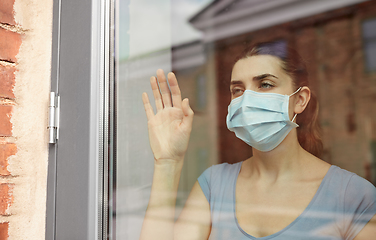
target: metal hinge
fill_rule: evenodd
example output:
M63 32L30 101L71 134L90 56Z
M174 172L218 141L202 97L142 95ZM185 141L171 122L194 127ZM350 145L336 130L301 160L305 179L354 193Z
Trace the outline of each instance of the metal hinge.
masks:
M49 143L54 144L56 144L58 139L59 139L59 127L60 101L60 97L57 93L53 92L50 93L49 110L49 123L48 127L49 135Z

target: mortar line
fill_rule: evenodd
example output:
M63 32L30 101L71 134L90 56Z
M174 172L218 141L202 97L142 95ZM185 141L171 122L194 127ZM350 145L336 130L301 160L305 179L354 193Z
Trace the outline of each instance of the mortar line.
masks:
M17 65L17 63L12 62L5 60L0 59L0 65L7 66L11 66L16 67Z
M23 29L21 26L17 25L12 25L4 23L0 23L0 28L2 28L9 31L21 34L25 34L28 30Z
M9 181L15 179L19 177L19 175L13 175L9 174L11 175L1 175L0 178L0 184L5 184L12 185L13 188L16 184L17 183L15 183L11 181Z
M0 136L0 144L16 144L17 138L13 136Z
M0 97L0 105L15 106L17 104L15 100L15 99L8 98L2 97Z

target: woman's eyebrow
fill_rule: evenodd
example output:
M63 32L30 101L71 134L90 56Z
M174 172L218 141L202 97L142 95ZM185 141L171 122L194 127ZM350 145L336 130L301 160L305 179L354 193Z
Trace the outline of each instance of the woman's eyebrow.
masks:
M279 78L271 74L262 74L254 77L253 76L253 80L260 81L258 80L262 80L268 77L272 77L277 79Z
M237 85L244 84L243 81L237 80L232 80L230 83L230 85Z

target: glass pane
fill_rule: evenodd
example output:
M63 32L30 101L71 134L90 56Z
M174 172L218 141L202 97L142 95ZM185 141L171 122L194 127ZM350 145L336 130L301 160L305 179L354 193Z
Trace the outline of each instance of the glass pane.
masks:
M116 239L138 239L149 198L154 168L154 158L149 145L147 122L141 98L142 93L146 91L151 101L153 96L150 86L149 77L156 75L156 70L160 68L167 72L172 71L172 46L182 44L189 43L198 39L201 34L186 22L188 18L210 1L206 0L196 1L144 0L119 0L119 6L118 26L119 42L117 71L117 108L116 113L117 119L116 176L116 216L115 233ZM200 144L211 135L203 132L204 139L196 136L200 141L191 145L187 156L195 160L188 163L183 173L179 191L178 207L182 207L188 194L199 174L209 166L209 155L214 155L207 146ZM195 82L189 74L187 79L179 78L182 89L190 87L191 91L183 91L184 96L191 95L196 96L196 89ZM197 87L203 91L198 97L201 105L205 105L205 81L204 73L197 72ZM204 63L203 59L189 64L197 68ZM203 124L207 124L204 118ZM214 156L210 156L213 162ZM198 48L194 44L193 48ZM182 62L183 67L186 62Z
M374 69L375 46L369 39L373 38L373 22L358 25L366 34L367 41L360 35L354 34L354 18L363 18L362 10L371 9L368 5L348 6L321 0L319 5L313 1L211 0L118 0L116 29L118 44L116 70L116 150L114 189L113 239L139 239L150 196L154 173L154 157L149 143L148 124L141 95L147 93L155 113L157 113L149 78L156 75L156 69L163 69L165 73L172 71L176 74L183 99L187 97L194 114L192 129L184 160L177 192L175 219L180 215L193 186L206 169L215 166L244 166L249 163L262 165L249 165L227 179L224 174L219 174L218 181L232 186L231 191L220 188L224 197L236 197L238 174L243 174L247 171L270 171L260 159L265 154L281 148L281 153L289 153L296 147L304 152L304 164L293 164L288 166L299 166L299 171L292 169L296 174L307 173L300 176L323 180L331 164L355 173L375 184L376 180L375 144L376 138L376 107L374 103L376 80L367 82L361 78L364 73L358 66L360 54L354 54L354 43L363 41L364 51L370 68ZM235 228L228 232L212 224L211 234L244 234L245 224L236 216L251 210L251 205L239 212L234 208L236 200L226 210ZM305 203L297 203L307 206L318 188L317 182L310 185L304 180L295 182L302 186L301 190L308 191ZM291 102L302 94L311 95L309 104L299 108ZM275 209L277 203L272 201L265 207L263 200L256 207L266 213L268 209ZM210 187L198 185L208 199L212 193ZM284 160L277 153L271 166L280 168L279 162ZM278 58L263 58L266 62L252 55L271 55ZM285 196L296 196L301 193L295 189ZM243 53L250 46L264 47ZM340 15L349 11L354 12L355 16ZM306 169L312 162L321 164ZM248 181L244 186L255 186ZM157 219L163 222L164 218L158 215ZM318 124L321 128L320 144ZM244 60L241 68L238 59ZM288 209L276 209L286 213ZM282 190L276 197L286 193ZM300 55L295 54L291 49L295 49ZM295 229L298 235L301 229ZM272 112L271 120L267 117ZM266 231L265 235L274 233ZM316 111L320 104L320 112ZM281 214L288 218L289 214ZM323 160L317 160L313 155Z
M371 42L365 43L364 49L365 53L366 67L367 71L371 72L375 72L376 70L376 40L373 42Z
M370 19L365 21L364 20L362 28L363 32L363 37L366 39L376 38L376 19Z
M170 1L160 1L146 0L128 1L119 1L119 51L117 97L117 154L116 205L116 239L138 239L145 210L148 202L153 172L153 156L150 149L147 130L147 122L140 94L145 91L151 96L149 80L150 76L154 75L157 68L162 68L167 71L171 71L171 42L170 38L171 27L170 12L171 6Z
M364 21L362 25L364 44L365 65L367 72L372 72L376 71L376 23L376 19L371 19Z

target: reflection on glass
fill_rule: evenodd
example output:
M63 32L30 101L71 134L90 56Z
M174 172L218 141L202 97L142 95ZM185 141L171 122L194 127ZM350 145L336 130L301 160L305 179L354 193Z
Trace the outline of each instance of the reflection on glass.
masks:
M227 1L193 0L119 0L119 21L117 26L119 39L119 60L117 67L117 115L116 190L116 239L139 239L145 213L149 200L154 171L154 158L149 143L147 123L141 96L146 91L156 112L149 79L156 74L156 69L163 69L165 73L173 71L177 77L183 98L189 98L190 106L195 113L191 135L182 170L176 204L176 218L180 215L189 193L200 175L209 167L221 163L231 163L241 167L238 163L252 156L252 148L228 130L226 120L229 105L234 96L230 90L235 59L247 46L268 41L271 49L286 49L291 47L300 53L306 64L309 74L311 92L316 93L320 107L318 121L322 129L323 153L317 155L326 162L354 172L376 184L376 121L376 107L373 99L376 94L374 70L375 20L364 16L365 9L376 9L374 2L352 6L353 1L337 5L322 1L320 6L310 1L274 1L252 0ZM231 232L235 227L244 235L264 236L275 233L289 225L289 221L277 221L283 223L270 229L260 228L256 232L251 226L256 223L245 221L250 211L261 219L263 214L283 216L287 219L303 221L300 213L317 214L305 210L316 191L307 194L306 204L297 211L289 211L265 198L254 206L240 204L237 211L234 205L235 189L231 188L226 196L229 204L222 205L233 214L225 215L234 221L225 226L234 228L228 231L224 228L212 233L225 239L231 239ZM324 211L321 205L310 205L328 220L332 213ZM320 230L322 234L332 233L334 228L325 226ZM262 88L269 88L273 83L272 79L264 79L272 81L263 83ZM315 168L315 172L324 172L327 165L323 163L322 167ZM282 95L290 95L299 88L291 88ZM282 198L287 187L272 198ZM331 200L322 195L323 202ZM235 180L228 178L228 183ZM303 142L308 139L298 139Z
M149 199L154 167L154 158L150 149L148 135L147 122L141 98L141 93L146 92L151 96L149 78L155 75L158 67L167 72L174 70L178 76L183 90L183 97L189 97L194 102L203 114L195 119L195 128L192 134L192 138L186 158L186 165L181 179L177 203L178 209L182 207L193 184L199 175L212 163L216 163L215 120L215 109L208 111L204 107L207 103L206 94L211 94L212 104L215 98L214 82L211 83L211 89L208 93L209 87L203 77L206 73L204 56L196 56L196 54L202 54L203 46L200 42L196 41L200 35L186 20L210 0L157 0L119 0L118 32L119 38L119 51L117 71L117 106L116 115L117 119L116 186L116 239L138 239L144 215Z
M364 50L365 54L366 70L369 72L376 72L376 22L376 18L372 18L374 19L369 19L363 22L362 31L363 29Z

